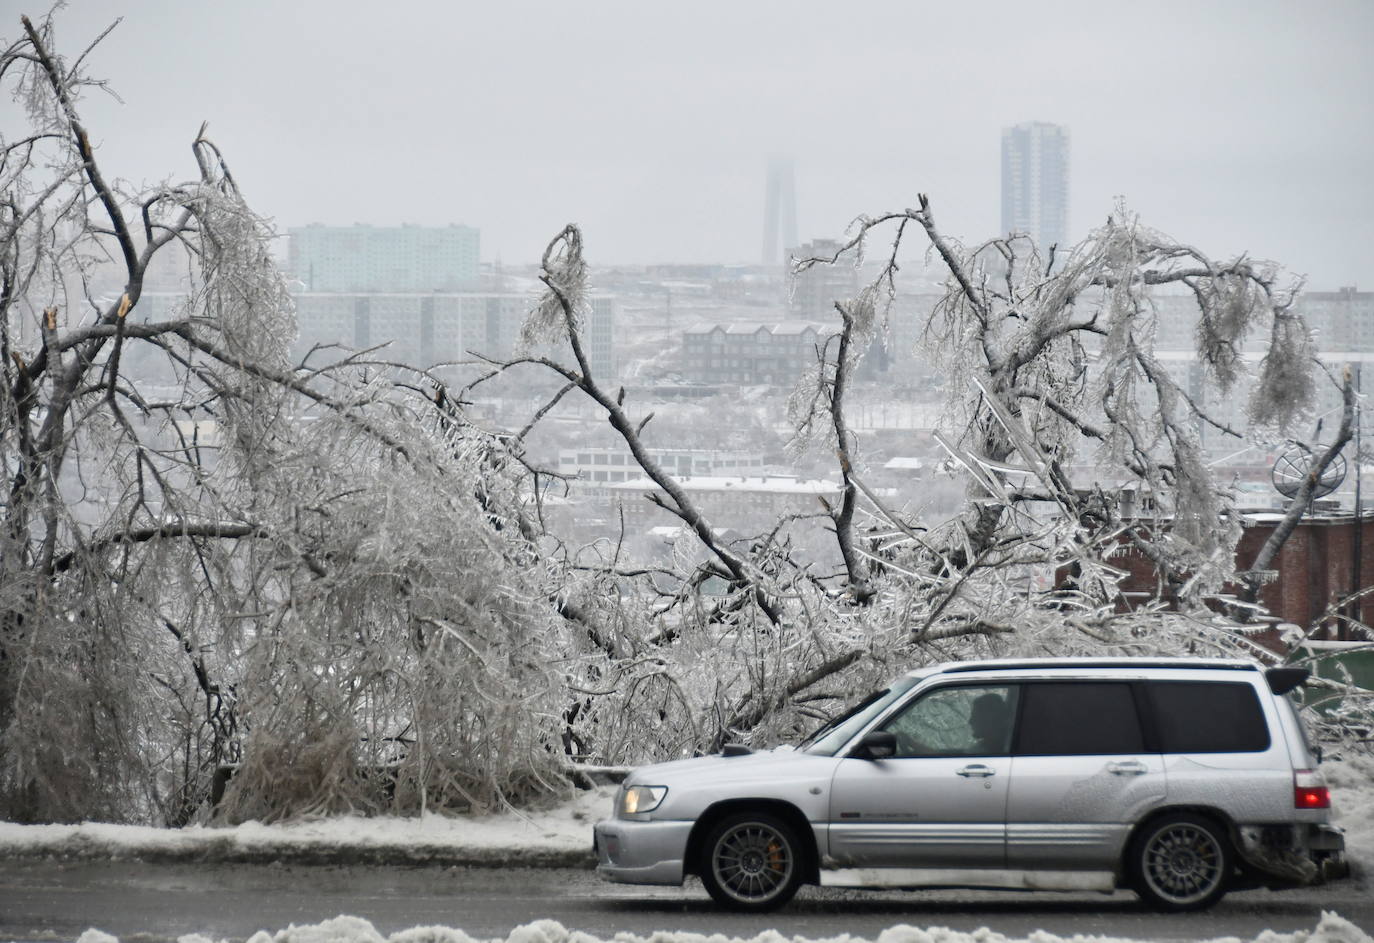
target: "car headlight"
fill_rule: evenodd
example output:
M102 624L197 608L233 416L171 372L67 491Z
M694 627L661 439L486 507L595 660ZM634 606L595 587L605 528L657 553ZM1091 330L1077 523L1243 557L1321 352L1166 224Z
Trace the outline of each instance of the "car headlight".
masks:
M626 787L621 795L620 806L621 815L633 815L651 812L661 804L668 791L667 786L654 786L637 785Z

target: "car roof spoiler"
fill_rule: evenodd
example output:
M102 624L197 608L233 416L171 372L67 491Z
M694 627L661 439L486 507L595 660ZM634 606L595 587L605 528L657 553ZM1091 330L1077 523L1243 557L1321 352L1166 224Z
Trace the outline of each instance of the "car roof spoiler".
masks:
M1302 667L1286 666L1269 668L1264 671L1266 680L1271 691L1276 695L1284 695L1296 689L1308 679L1311 673L1310 668Z

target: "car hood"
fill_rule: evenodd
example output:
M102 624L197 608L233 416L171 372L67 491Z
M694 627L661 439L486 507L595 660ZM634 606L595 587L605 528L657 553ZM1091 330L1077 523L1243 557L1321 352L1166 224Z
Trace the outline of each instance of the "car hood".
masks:
M673 787L707 786L722 783L772 782L793 781L815 777L827 777L838 761L835 757L809 754L788 747L770 751L737 756L713 755L673 761L635 768L625 781L626 785L662 785Z

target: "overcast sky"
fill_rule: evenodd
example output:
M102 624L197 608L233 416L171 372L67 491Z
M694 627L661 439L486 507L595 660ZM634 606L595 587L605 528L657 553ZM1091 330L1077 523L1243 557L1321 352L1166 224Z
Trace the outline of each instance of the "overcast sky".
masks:
M707 2L494 2L335 0L74 0L58 15L59 43L70 54L119 14L124 20L91 61L125 102L89 101L86 117L108 173L140 181L193 174L189 143L204 118L255 208L284 228L307 223L463 223L481 228L484 260L532 261L565 221L583 224L591 262L757 262L761 253L765 172L770 154L794 158L801 238L839 235L854 215L910 205L925 191L943 228L966 241L992 236L999 227L999 131L1030 119L1062 123L1072 132L1070 229L1080 237L1124 196L1146 223L1221 257L1244 251L1282 262L1318 288L1374 284L1374 6L1370 0L1078 2ZM0 36L16 35L20 0L1 0Z

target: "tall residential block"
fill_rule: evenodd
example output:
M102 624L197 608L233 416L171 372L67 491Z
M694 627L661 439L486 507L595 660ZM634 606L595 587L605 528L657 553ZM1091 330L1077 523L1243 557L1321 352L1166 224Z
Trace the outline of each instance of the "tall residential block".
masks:
M839 258L833 263L817 264L795 275L789 280L787 301L790 318L827 321L837 318L834 306L837 301L850 301L859 293L860 279L851 254ZM837 256L843 247L842 243L833 239L817 239L801 245L788 247L789 260L814 258L827 259Z
M289 229L289 272L309 292L405 292L454 291L475 288L479 275L480 230L467 226L425 227L421 226L379 227L361 224L345 227L314 225Z
M1033 238L1042 255L1048 255L1050 246L1057 245L1062 252L1069 247L1069 133L1067 127L1043 122L1031 122L1004 129L1002 133L1001 158L1002 175L1001 196L1002 201L1001 234L1023 233Z

